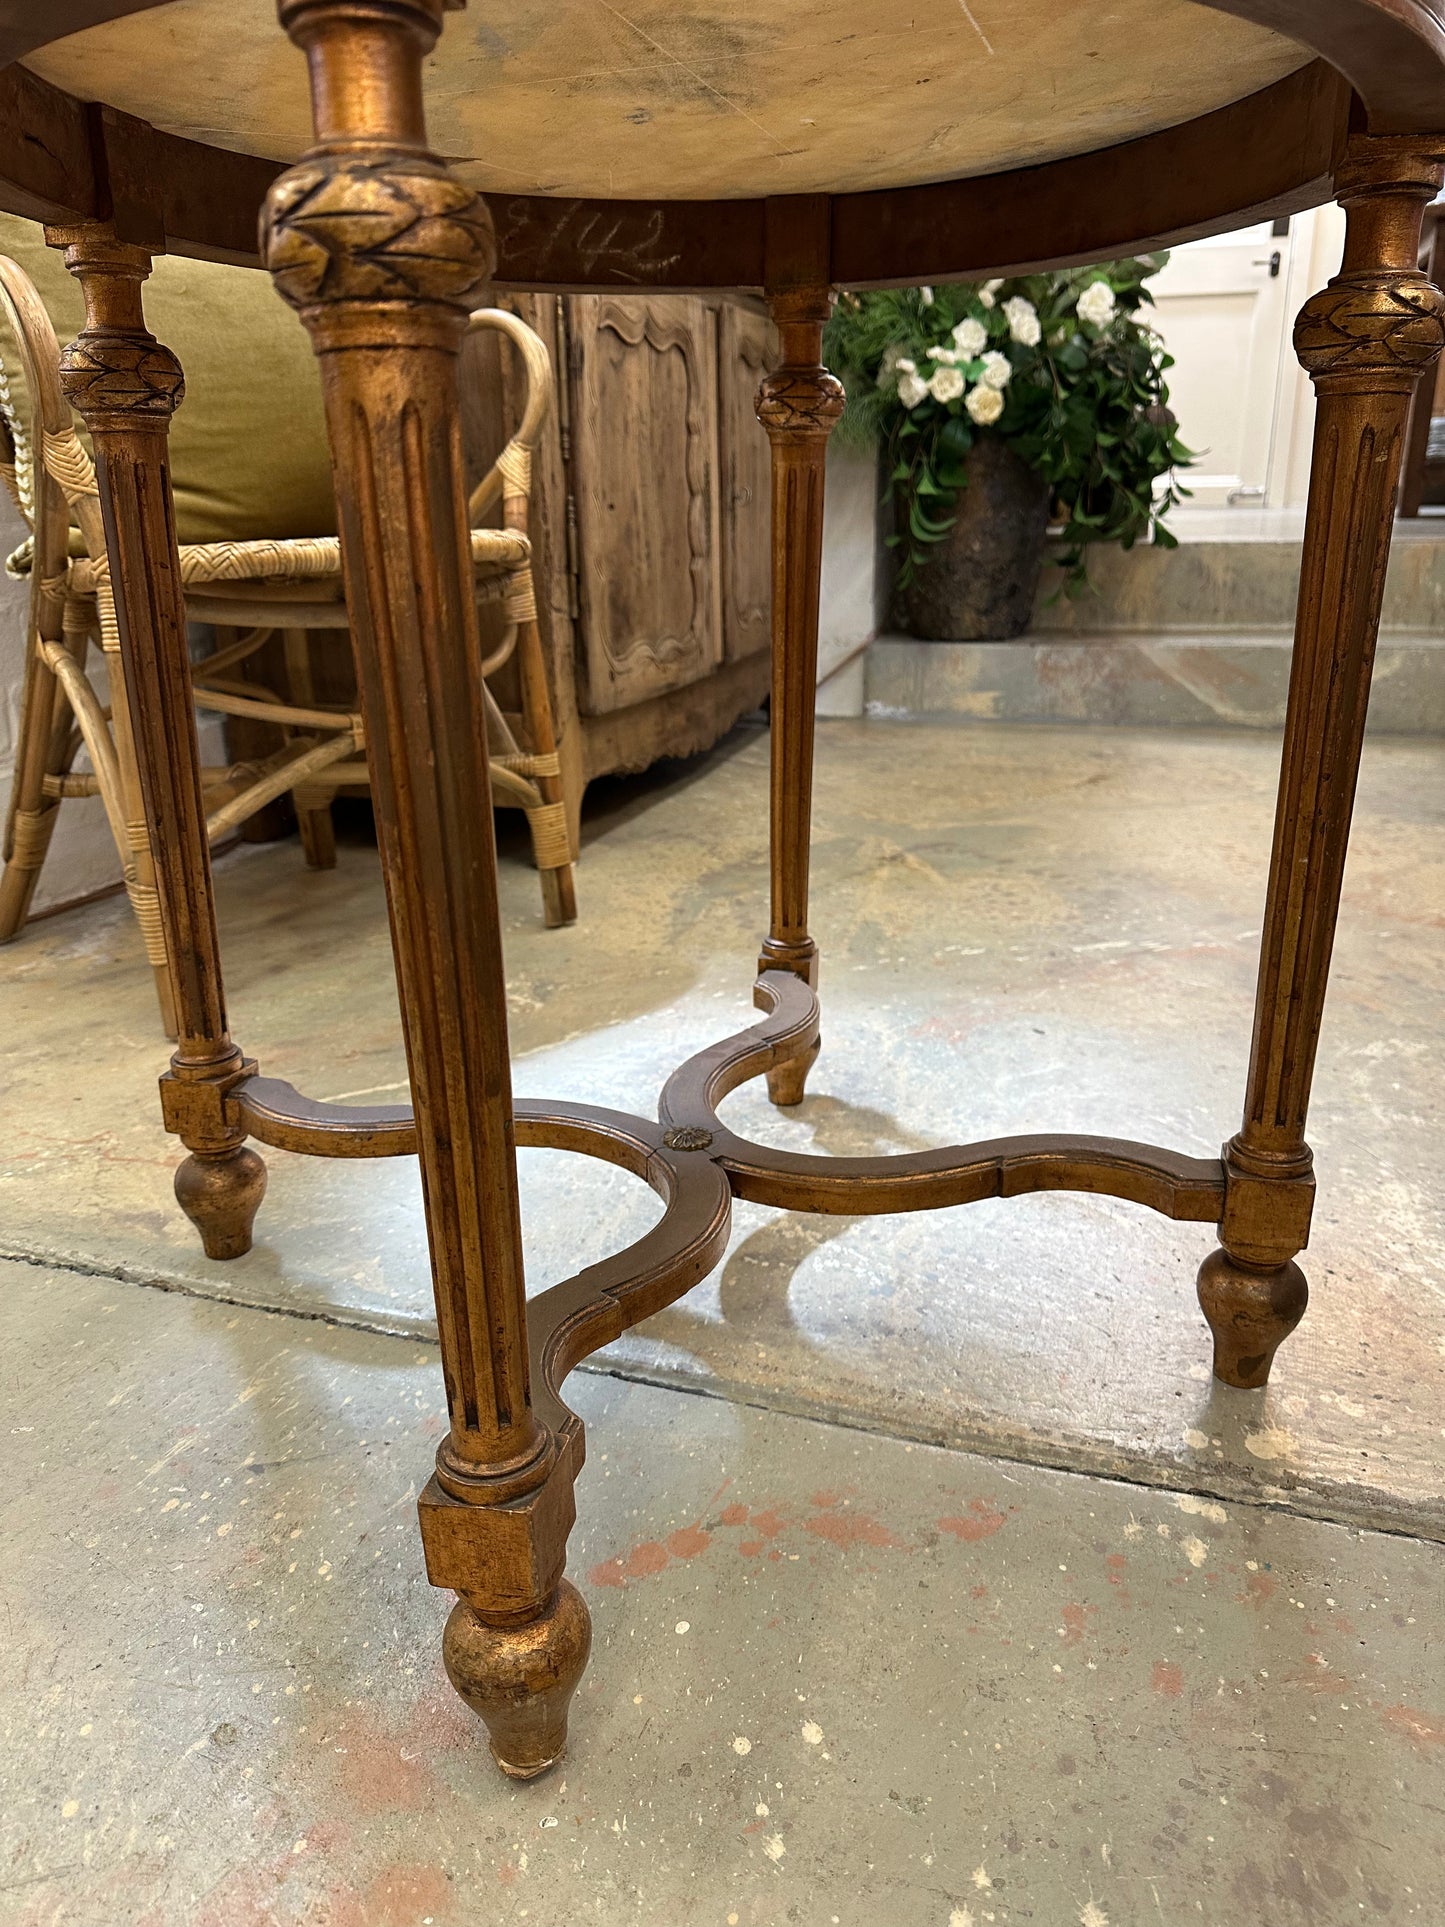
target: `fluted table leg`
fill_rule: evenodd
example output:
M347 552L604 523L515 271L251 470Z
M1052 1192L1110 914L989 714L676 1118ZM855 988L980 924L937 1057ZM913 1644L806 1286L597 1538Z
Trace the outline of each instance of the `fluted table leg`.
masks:
M813 288L772 295L771 308L782 346L781 366L761 382L756 411L771 444L772 510L772 631L770 841L771 879L770 926L759 959L759 971L785 969L818 986L818 948L809 931L809 873L819 611L827 439L843 410L843 388L821 363L821 334L833 306L828 288ZM771 1101L780 1106L800 1104L818 1045L767 1073Z
M119 243L106 225L46 230L83 288L86 313L84 330L62 354L62 386L92 436L132 737L174 1003L178 1047L160 1084L165 1121L191 1153L176 1172L175 1193L213 1259L235 1258L250 1249L253 1221L265 1190L266 1166L224 1114L226 1091L253 1067L230 1037L226 1020L168 457L169 421L184 392L176 357L146 330L140 291L152 263L145 250Z
M518 1778L543 1772L564 1748L568 1704L585 1663L591 1634L585 1604L562 1577L577 1457L534 1414L530 1392L514 1135L484 704L459 427L457 358L472 298L495 264L487 209L426 148L420 71L442 25L443 0L280 0L281 22L308 57L317 145L271 189L263 224L263 252L280 292L301 314L319 358L338 495L342 555L408 1055L450 1425L419 1507L429 1578L459 1594L442 1646L452 1684L487 1723L497 1761Z
M1406 426L1413 390L1440 354L1445 301L1416 268L1422 213L1441 185L1440 154L1402 140L1356 137L1336 182L1338 198L1347 210L1347 238L1341 274L1305 305L1295 329L1295 347L1319 397L1303 562L1244 1120L1225 1150L1227 1188L1220 1247L1206 1259L1199 1276L1199 1298L1215 1337L1215 1375L1238 1388L1265 1384L1276 1348L1301 1319L1309 1293L1295 1257L1307 1241L1314 1187L1306 1115L1341 889Z

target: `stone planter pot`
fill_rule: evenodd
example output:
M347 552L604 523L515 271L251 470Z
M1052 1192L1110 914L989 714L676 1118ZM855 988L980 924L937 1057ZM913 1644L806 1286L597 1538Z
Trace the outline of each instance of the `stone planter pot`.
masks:
M990 640L1015 638L1028 628L1041 574L1050 501L1050 487L1007 444L984 434L967 457L968 482L957 499L954 526L948 537L931 549L929 561L917 571L910 586L897 594L897 617L905 632L926 640Z

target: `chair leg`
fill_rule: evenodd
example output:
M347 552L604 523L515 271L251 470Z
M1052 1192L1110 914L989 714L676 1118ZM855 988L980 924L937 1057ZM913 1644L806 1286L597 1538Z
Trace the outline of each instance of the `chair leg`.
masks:
M179 1020L165 939L154 857L151 846L113 600L103 595L100 599L100 641L110 688L111 731L125 821L127 890L154 980L163 1034L173 1042L179 1038Z
M459 424L458 359L470 298L495 263L487 210L425 148L420 71L442 22L435 0L398 0L363 12L350 0L281 0L281 22L308 53L319 145L271 186L263 222L263 254L281 292L300 312L318 354L337 491L343 562L411 1080L450 1427L419 1505L429 1579L459 1594L442 1649L454 1686L487 1723L496 1760L518 1778L543 1772L563 1750L568 1705L588 1655L587 1609L563 1579L576 1459L532 1409L492 810L476 805L491 794Z
M580 727L575 718L571 726L563 730L558 752L563 800L567 823L568 841L574 864L580 860L580 838L582 809L587 783L585 763L582 752Z
M336 864L336 848L330 805L335 793L333 789L303 785L291 793L306 866L314 870L332 869ZM288 694L291 701L304 707L311 707L316 703L309 634L305 629L289 628L282 633L287 675Z
M1266 1383L1276 1349L1303 1316L1309 1291L1294 1258L1307 1242L1314 1186L1306 1116L1342 883L1406 425L1413 392L1441 353L1445 300L1416 268L1423 209L1439 190L1443 172L1430 153L1399 140L1352 138L1335 187L1348 216L1342 273L1304 306L1294 341L1318 397L1303 563L1245 1109L1241 1129L1225 1148L1227 1185L1219 1248L1206 1259L1199 1276L1199 1298L1214 1337L1214 1374L1228 1385L1249 1389Z
M576 852L568 819L544 657L536 619L520 624L517 653L524 723L530 752L547 766L532 779L543 799L543 808L528 812L528 822L542 890L546 926L558 927L575 922L577 914L574 871Z
M129 728L178 1022L178 1046L161 1086L165 1120L191 1153L176 1174L176 1194L213 1259L238 1256L250 1247L252 1223L265 1189L265 1166L226 1114L226 1092L252 1069L227 1031L167 445L170 418L183 387L179 365L145 328L140 289L151 263L145 250L119 242L105 223L46 229L83 289L86 317L81 335L62 353L62 379L67 397L90 428L96 459Z
M0 877L0 944L13 940L25 923L57 820L60 799L45 797L44 778L61 774L68 767L72 717L55 676L40 652L40 638L50 633L58 640L64 627L61 601L37 583L32 585L32 605L20 709L19 746Z
M21 750L14 779L15 795L0 882L0 944L12 941L24 927L57 820L59 801L45 798L42 787L44 775L53 774L49 730L40 746L32 746L36 709L49 707L46 690L37 691L37 682L27 679L20 722Z
M313 870L327 870L335 867L337 859L332 807L334 791L299 787L292 794L303 852L307 866Z
M782 365L759 386L756 411L772 446L772 633L770 857L771 923L759 960L759 971L787 969L817 988L819 951L808 930L809 865L826 444L843 407L843 388L821 363L821 334L833 300L826 287L775 294L770 302L782 345ZM773 1104L788 1107L802 1102L807 1074L819 1051L815 1042L806 1052L766 1073Z
M574 870L571 861L549 868L543 868L539 860L538 865L546 928L563 927L576 921L577 913ZM533 838L535 851L537 838L534 829Z

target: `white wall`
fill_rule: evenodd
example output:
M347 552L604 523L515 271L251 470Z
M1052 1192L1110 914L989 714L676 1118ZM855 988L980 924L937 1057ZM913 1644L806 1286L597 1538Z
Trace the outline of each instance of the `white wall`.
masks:
M817 714L831 717L863 714L863 657L865 646L877 633L878 563L878 461L874 450L845 449L834 443L827 456L823 557L820 600Z
M1292 225L1288 325L1282 342L1267 506L1274 507L1303 507L1307 502L1315 412L1314 391L1292 348L1293 322L1306 301L1338 272L1342 259L1345 228L1344 210L1332 203L1296 218Z
M1306 499L1314 412L1313 391L1292 347L1293 324L1305 301L1337 272L1343 248L1344 212L1332 204L1293 217L1287 236L1273 236L1269 222L1174 249L1165 271L1150 284L1156 305L1151 318L1177 362L1168 379L1183 441L1198 453L1197 465L1181 477L1199 505L1281 509L1303 506ZM1282 259L1279 277L1269 277L1266 264L1276 250Z

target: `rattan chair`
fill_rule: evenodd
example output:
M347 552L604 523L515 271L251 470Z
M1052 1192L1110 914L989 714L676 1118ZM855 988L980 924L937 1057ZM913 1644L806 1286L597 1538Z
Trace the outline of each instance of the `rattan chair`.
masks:
M166 1030L174 1034L164 941L120 667L119 640L94 469L60 388L57 335L34 283L18 263L0 254L0 302L30 407L17 405L0 361L0 472L32 533L6 566L30 581L29 633L16 767L5 828L0 893L0 943L12 939L23 926L63 799L100 796L156 981ZM340 789L367 783L362 715L309 700L310 631L348 628L336 535L182 543L179 553L188 616L217 630L217 648L192 667L198 708L282 726L287 740L272 756L204 770L208 830L213 843L285 792L293 796L307 860L316 868L335 862L329 806ZM470 499L473 524L501 500L503 528L472 527L472 550L478 603L500 605L500 637L482 665L489 677L516 655L523 742L489 689L485 708L494 802L526 811L549 926L575 919L573 862L533 586L527 520L532 450L552 395L550 360L540 339L510 312L486 309L471 316L471 327L500 331L521 351L528 379L521 424ZM290 686L286 699L234 673L279 631L284 635ZM108 703L87 672L91 645L98 644L108 672ZM91 767L73 767L83 745Z

